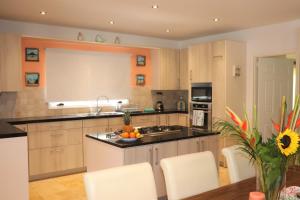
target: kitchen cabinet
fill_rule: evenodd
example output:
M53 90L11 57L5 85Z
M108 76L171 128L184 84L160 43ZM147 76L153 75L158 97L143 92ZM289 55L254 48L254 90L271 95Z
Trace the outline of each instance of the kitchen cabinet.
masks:
M28 138L29 160L29 170L30 180L33 180L57 175L61 175L76 171L82 171L84 166L83 163L83 137L82 122L81 120L75 121L52 122L42 123L38 123L28 124Z
M21 88L22 73L21 62L21 36L17 34L7 33L0 33L0 92L3 91L10 92L15 91L19 91Z
M180 70L179 68L180 75L180 90L188 90L189 88L188 71L189 71L188 66L188 48L184 48L186 49L180 49Z
M212 111L212 116L213 122L219 119L230 120L226 115L224 111L227 106L234 110L239 116L243 115L244 106L246 101L246 58L246 44L242 42L224 40L222 41L216 41L212 43L213 60L212 65L213 76L212 77L213 92ZM220 149L235 144L233 140L227 137L222 137L220 140ZM225 157L220 153L220 160L222 165L226 166ZM239 76L234 75L234 71L238 68L240 72Z
M164 196L166 195L166 191L164 178L162 170L160 166L160 161L161 159L170 157L177 156L177 141L173 142L168 142L151 145L147 145L138 147L129 148L125 150L125 164L133 164L137 163L148 162L151 164L154 174L155 181L156 183L158 196Z
M182 155L192 153L207 151L211 151L213 154L215 158L217 166L218 166L219 156L219 147L218 149L219 143L219 136L217 135L215 136L207 136L196 138L182 140L178 141L178 155Z
M179 114L178 117L178 125L183 126L189 127L189 115L187 114Z
M152 82L153 90L178 90L179 88L180 81L179 80L179 66L180 54L178 49L160 48L162 49L156 49L151 51L152 64L153 68L153 77Z
M157 116L155 115L143 115L141 116L132 116L132 126L136 127L140 127L155 126L157 125Z
M211 43L203 43L205 44L200 44L194 45L189 47L188 51L188 55L189 75L190 83L205 82L211 82L212 80L212 70L211 66L212 60L211 47Z
M157 116L158 120L158 125L161 126L166 126L179 125L179 114L177 113L173 114L162 114Z

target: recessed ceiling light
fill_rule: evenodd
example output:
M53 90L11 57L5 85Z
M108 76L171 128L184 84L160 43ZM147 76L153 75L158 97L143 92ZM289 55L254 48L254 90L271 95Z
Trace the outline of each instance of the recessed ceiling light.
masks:
M112 25L114 24L114 21L111 20L109 23Z
M40 11L40 14L43 15L49 14L45 11Z
M153 10L154 9L157 9L159 6L156 4L152 5Z
M166 32L169 33L170 31L170 29L166 29Z
M220 21L220 19L218 18L214 18L213 21L216 22Z

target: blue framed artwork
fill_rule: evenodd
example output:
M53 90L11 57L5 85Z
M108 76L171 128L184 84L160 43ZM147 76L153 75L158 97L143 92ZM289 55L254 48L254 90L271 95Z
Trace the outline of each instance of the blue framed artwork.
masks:
M137 55L136 58L136 66L145 66L146 64L146 56L141 55Z
M143 74L137 74L136 77L136 85L139 86L144 86L145 84L145 75Z
M40 74L36 72L26 72L25 75L25 82L26 86L30 87L34 87L39 86L40 80Z
M37 48L25 48L25 61L29 61L38 62L39 60L39 49Z

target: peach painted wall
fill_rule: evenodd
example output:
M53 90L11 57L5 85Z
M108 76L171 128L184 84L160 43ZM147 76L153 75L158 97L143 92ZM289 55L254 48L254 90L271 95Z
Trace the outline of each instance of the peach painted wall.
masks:
M96 44L92 43L64 41L49 39L45 39L26 37L22 37L22 71L23 87L25 87L25 72L40 72L40 83L39 87L44 88L46 83L45 64L45 48L59 48L75 50L107 52L114 53L131 53L131 87L136 87L136 74L145 74L145 86L151 87L152 73L152 69L150 53L150 49L144 48L123 47L110 45ZM39 48L39 62L31 62L25 61L25 48ZM136 67L136 55L142 55L146 56L146 66L142 67Z

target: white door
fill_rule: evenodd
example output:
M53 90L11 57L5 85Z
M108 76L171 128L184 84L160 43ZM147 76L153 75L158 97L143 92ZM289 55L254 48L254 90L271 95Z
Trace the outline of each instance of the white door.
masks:
M282 96L286 96L287 100L288 108L288 112L290 111L292 106L293 90L293 60L288 59L281 57L272 57L267 58L258 58L258 70L257 68L258 76L258 83L257 87L258 93L257 99L258 99L257 111L258 115L258 128L262 133L264 139L270 137L274 131L271 120L273 119L275 122L279 122L281 102Z

